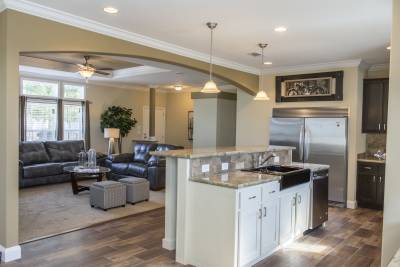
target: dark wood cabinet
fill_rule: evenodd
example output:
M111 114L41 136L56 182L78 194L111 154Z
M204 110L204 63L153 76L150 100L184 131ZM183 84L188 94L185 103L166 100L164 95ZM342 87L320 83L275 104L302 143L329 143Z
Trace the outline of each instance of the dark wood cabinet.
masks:
M383 209L384 195L385 173L385 164L372 163L360 162L358 163L357 186L357 202L360 207L370 208L377 209Z
M363 112L362 129L363 133L385 133L387 128L387 117L388 101L388 97L389 79L364 79L363 105Z

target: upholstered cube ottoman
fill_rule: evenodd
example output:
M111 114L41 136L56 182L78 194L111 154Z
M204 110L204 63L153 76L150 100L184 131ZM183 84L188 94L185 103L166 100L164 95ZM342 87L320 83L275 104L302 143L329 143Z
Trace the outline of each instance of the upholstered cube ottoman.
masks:
M119 180L119 182L126 185L126 192L127 202L133 204L138 203L136 202L144 201L149 199L149 190L150 184L148 180L143 178L131 177L126 177Z
M111 208L125 206L126 202L126 188L125 184L114 181L102 181L93 183L90 187L90 203L92 207L97 207L102 209L106 211Z

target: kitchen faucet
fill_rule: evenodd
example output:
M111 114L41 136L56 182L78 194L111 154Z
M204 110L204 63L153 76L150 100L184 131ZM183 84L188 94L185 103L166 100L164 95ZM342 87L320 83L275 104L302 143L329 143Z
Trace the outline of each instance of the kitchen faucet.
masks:
M264 160L262 160L262 156L260 154L259 163L260 161L259 166L260 167L262 167L269 159L277 157L278 156L274 153L271 153L271 154L267 156Z

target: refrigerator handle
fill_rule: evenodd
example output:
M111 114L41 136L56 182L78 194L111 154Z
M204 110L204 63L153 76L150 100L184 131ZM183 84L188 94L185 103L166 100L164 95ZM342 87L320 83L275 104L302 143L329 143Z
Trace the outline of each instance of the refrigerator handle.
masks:
M305 154L304 158L304 162L308 161L310 152L310 138L311 132L306 126L304 133L305 131L304 144L304 149L305 151L304 156Z
M299 157L302 162L303 160L304 144L304 126L305 125L301 126L299 137Z

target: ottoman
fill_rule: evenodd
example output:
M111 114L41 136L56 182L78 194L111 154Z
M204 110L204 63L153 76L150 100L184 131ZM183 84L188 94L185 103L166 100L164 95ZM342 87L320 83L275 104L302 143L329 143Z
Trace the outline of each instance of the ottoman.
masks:
M126 201L129 203L134 204L141 201L149 200L149 190L150 184L148 180L143 178L131 177L126 177L119 180L119 182L126 185Z
M93 183L90 187L90 205L93 207L97 207L102 209L105 211L111 208L125 206L126 202L126 185L115 181L102 181Z

